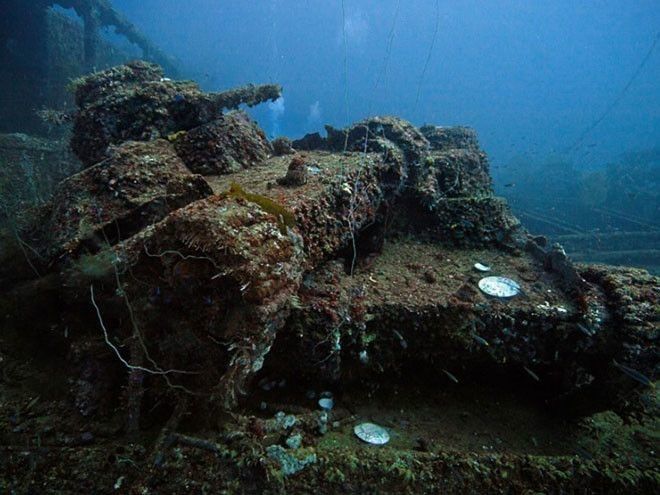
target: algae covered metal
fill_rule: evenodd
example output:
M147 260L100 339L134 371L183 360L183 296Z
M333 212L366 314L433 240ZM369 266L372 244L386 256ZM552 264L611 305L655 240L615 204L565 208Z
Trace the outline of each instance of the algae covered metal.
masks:
M192 484L231 492L302 493L320 490L393 493L447 488L448 492L505 493L513 483L527 491L648 490L659 481L648 447L653 438L657 345L658 278L635 269L574 265L560 246L549 246L527 233L493 190L486 157L471 129L415 125L395 117L376 117L296 141L272 143L245 114L222 111L279 97L278 85L250 86L211 95L192 83L166 80L160 67L138 61L78 80L72 146L86 168L60 182L51 200L25 214L25 222L3 240L2 265L3 340L0 347L2 408L0 433L8 454L0 458L0 479L16 479L16 486L51 483L58 491L114 485L141 493L158 493L164 483L182 493ZM33 341L48 342L49 355L25 356ZM484 277L474 260L485 261L503 276ZM614 456L624 448L632 452L629 465ZM319 397L305 391L331 389Z

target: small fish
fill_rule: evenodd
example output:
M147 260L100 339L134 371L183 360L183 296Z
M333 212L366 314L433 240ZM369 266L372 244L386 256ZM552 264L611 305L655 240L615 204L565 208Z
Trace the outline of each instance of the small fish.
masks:
M531 370L528 367L524 366L523 365L524 370L536 381L540 381L540 378Z
M594 332L582 324L581 323L577 323L577 326L580 331L586 335L586 336L591 337L594 335Z
M407 349L408 345L406 341L402 335L396 330L393 330L393 332L398 338L403 349Z
M483 338L476 334L473 334L473 338L480 344L486 347L490 346L489 345L489 343Z
M515 183L511 182L513 183L508 183L503 186L509 188L511 187L514 187L515 185Z
M451 379L451 380L457 384L459 383L458 379L451 373L448 371L444 369L441 370Z
M655 384L649 378L643 374L627 366L620 364L613 360L613 365L631 378L646 386L653 388L655 388Z
M28 411L39 402L40 398L40 396L37 396L34 398L28 403L23 412L27 412Z

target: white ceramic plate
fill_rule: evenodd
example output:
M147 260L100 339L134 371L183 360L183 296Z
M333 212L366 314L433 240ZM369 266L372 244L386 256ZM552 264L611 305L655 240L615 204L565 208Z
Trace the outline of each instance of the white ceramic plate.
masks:
M508 298L516 296L522 292L519 284L513 280L505 277L495 276L482 278L479 282L478 285L482 292L490 296L502 298Z

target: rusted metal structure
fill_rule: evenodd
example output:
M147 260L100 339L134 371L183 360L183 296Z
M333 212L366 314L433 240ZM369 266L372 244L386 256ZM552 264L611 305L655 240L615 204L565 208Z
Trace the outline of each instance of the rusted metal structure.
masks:
M113 26L119 34L123 35L131 42L143 50L143 59L154 61L165 68L169 72L176 72L175 65L172 59L165 54L148 40L140 31L121 14L115 10L107 0L40 0L33 3L38 7L44 8L54 5L59 5L66 8L73 8L84 21L84 44L85 64L88 69L92 69L95 64L100 43L99 32L102 27Z
M64 89L70 80L90 71L98 70L124 62L131 58L139 58L156 62L164 68L169 76L177 77L176 62L160 50L106 0L6 0L0 3L0 112L0 132L23 132L33 134L43 134L48 130L37 116L36 111L45 107L60 108L71 105L71 98ZM111 27L136 47L135 52L128 53L111 44L103 38L103 28ZM81 23L54 10L54 6L71 9L80 17Z

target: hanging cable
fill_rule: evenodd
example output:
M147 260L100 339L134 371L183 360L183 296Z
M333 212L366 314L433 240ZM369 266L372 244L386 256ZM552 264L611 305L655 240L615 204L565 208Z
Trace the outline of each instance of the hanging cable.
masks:
M423 81L429 65L433 52L436 41L439 28L440 15L439 0L436 0L435 4L436 10L436 18L434 31L431 43L429 50L423 69L419 82L418 87L415 103L412 114L414 116L416 112L418 105L420 97Z
M398 0L395 9L393 20L388 35L387 40L386 51L381 71L379 71L370 100L368 110L368 116L371 116L371 112L373 107L373 101L380 85L381 80L386 80L391 54L392 47L395 35L395 31L400 11L401 0Z
M596 120L584 130L571 146L566 151L567 153L571 153L579 148L585 138L604 120L623 98L629 89L640 74L650 59L660 39L660 32L655 34L656 35L649 49L630 79L622 89Z
M348 128L350 115L349 108L349 100L348 77L348 53L347 44L346 23L345 0L341 0L342 20L342 34L343 40L344 62L344 94L346 118L346 127L344 147L344 151L346 151L348 146Z

